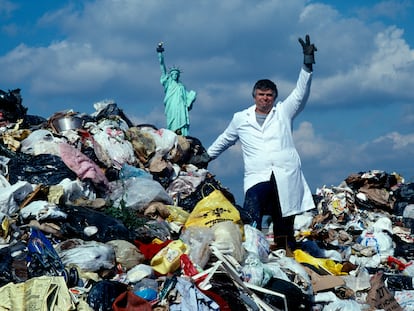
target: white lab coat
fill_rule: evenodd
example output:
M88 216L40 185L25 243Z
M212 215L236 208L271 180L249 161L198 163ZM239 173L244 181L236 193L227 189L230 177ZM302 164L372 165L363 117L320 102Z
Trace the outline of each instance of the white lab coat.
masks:
M311 192L301 169L301 160L293 142L292 125L293 119L304 107L309 96L312 74L301 68L296 87L285 100L277 103L268 114L262 127L256 122L255 105L242 111L235 113L229 125L207 150L209 156L213 159L235 143L240 139L245 169L244 180L244 191L261 182L269 181L272 172L274 173L278 187L280 201L283 217L294 215L315 208Z

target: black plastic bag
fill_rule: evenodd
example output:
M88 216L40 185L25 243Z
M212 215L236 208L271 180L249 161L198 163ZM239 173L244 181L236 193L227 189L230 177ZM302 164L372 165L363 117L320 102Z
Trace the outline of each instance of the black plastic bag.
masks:
M414 203L414 183L407 183L409 184L404 184L402 185L394 191L393 192L394 196L396 199L397 203L399 202L403 202L410 203L410 204Z
M10 250L8 247L5 247L0 249L0 287L5 285L10 282L14 282L14 277L12 271L12 258Z
M190 213L194 209L195 205L202 199L207 196L216 189L221 191L226 198L234 205L236 205L234 196L229 190L222 186L220 182L215 179L213 175L208 174L205 178L197 187L191 194L183 198L182 199L179 195L177 205Z
M403 240L397 235L393 235L393 240L395 244L394 251L394 256L398 257L402 257L406 259L407 260L413 260L414 258L414 244L409 242L406 242ZM411 225L411 232L413 232L414 226L414 221Z
M15 122L19 119L24 119L27 111L27 108L22 105L22 98L20 93L21 89L16 89L6 92L0 89L0 121L4 121Z
M128 289L127 285L117 281L106 280L102 280L92 285L87 297L87 302L91 308L95 311L111 311L113 303L117 297Z
M181 160L185 163L192 164L199 168L207 168L209 163L211 159L206 150L199 139L190 136L186 136L187 141L190 143L190 150L187 156Z
M239 289L236 286L233 280L227 274L216 273L212 277L209 283L213 286L210 290L216 293L219 293L221 298L227 303L231 310L247 311L248 310L242 297L241 297Z
M312 310L312 297L306 294L297 286L292 282L277 278L272 278L264 287L268 289L285 295L287 302L288 310ZM283 299L280 297L275 295L259 292L256 294L265 302L279 309L285 309Z
M17 156L17 153L13 151L8 148L4 144L0 142L0 155L9 158L13 158Z
M116 103L112 103L107 105L104 109L99 112L95 118L98 122L102 119L110 119L112 115L113 116L118 116L127 123L128 127L133 127L133 124L125 114L122 109L119 108Z
M79 238L86 241L95 240L95 241L104 243L113 240L123 240L132 241L130 232L123 222L118 219L104 213L86 207L65 205L59 208L68 215L65 221L61 224L60 232L65 236L69 238ZM85 231L85 227L95 226L98 231L94 234L88 235Z
M33 130L45 128L47 125L48 120L40 116L32 115L26 115L21 126L21 128L27 128Z
M145 216L139 216L140 220L145 222L140 225L138 225L133 229L134 239L147 244L152 242L156 238L163 241L173 238L173 234L170 230L166 222L164 221L161 222L156 220L150 219Z
M9 168L9 180L12 185L18 181L26 181L32 184L53 185L59 184L63 179L67 178L74 181L77 177L75 173L67 167L60 157L52 154L41 154L34 156L22 153L18 153L12 158L11 158L8 164Z
M395 274L391 274L393 275L385 275L385 283L387 288L393 291L411 290L414 289L413 284L413 277L409 275Z

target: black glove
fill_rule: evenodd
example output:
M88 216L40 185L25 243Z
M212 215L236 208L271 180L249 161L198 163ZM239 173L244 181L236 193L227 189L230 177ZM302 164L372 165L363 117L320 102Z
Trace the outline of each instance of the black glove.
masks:
M312 64L316 63L315 62L314 56L314 52L318 50L317 49L314 44L311 44L309 35L306 35L305 39L306 41L305 43L302 38L299 38L298 40L302 46L303 50L304 58L304 64L310 68L311 70L312 68Z

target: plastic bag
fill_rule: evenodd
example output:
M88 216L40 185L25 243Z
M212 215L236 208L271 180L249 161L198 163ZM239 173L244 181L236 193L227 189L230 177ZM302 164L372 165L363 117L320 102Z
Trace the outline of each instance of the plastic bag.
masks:
M122 109L119 108L116 103L110 100L104 100L94 104L94 109L95 107L96 111L94 114L96 120L100 122L101 119L114 118L114 116L120 117L125 123L128 127L132 127L134 125L133 124L130 120L125 114Z
M158 290L158 284L157 280L150 278L143 278L143 279L139 281L134 285L133 290L134 294L148 301L151 301L156 299L157 298Z
M158 201L167 204L173 204L173 200L167 193L165 189L156 181L146 178L132 177L125 180L116 182L114 184L114 188L110 196L110 200L114 201L113 206L126 208L135 211L142 212L148 204L154 201Z
M112 246L102 243L94 241L84 241L80 239L70 239L60 243L56 246L56 250L65 266L71 265L75 265L84 271L96 272L102 269L110 269L115 266L116 260L115 252Z
M21 146L20 151L26 154L34 155L43 154L53 154L59 156L59 150L58 145L64 140L59 138L54 137L53 133L51 131L43 129L39 129L32 132L28 137L21 141Z
M272 276L272 272L268 269L266 269L266 266L262 263L260 259L256 253L249 253L244 261L241 271L242 275L242 279L246 282L262 287L268 283Z
M15 278L12 272L12 268L13 258L12 259L10 248L6 247L0 249L0 259L1 257L0 264L0 287L4 286L5 285L10 282L14 282Z
M238 225L230 221L226 221L215 224L212 228L214 235L214 240L211 244L221 251L224 254L228 254L232 256L239 264L243 260L245 253L244 249L242 245L242 234Z
M394 256L394 249L392 237L386 232L380 229L374 228L368 228L362 232L358 240L359 244L375 249L376 253L380 255L381 261L386 261L389 256Z
M56 204L41 200L30 202L30 203L20 210L20 213L19 213L23 220L27 221L33 219L45 221L48 220L63 220L67 218L67 214L61 211Z
M312 296L305 293L294 283L289 281L284 280L275 278L271 278L270 281L263 287L273 291L285 295L287 302L287 310L301 310L306 311L312 309ZM285 309L284 304L280 297L276 295L258 292L258 296L262 298L263 301L279 309Z
M209 247L210 243L214 240L214 234L211 228L201 227L197 227L193 226L188 228L180 235L180 239L190 247L189 256L192 261L197 265L203 269L210 258L211 251Z
M9 181L12 185L19 181L25 181L32 184L41 184L46 186L59 184L63 179L67 178L73 180L77 178L76 174L65 164L60 156L49 154L42 154L35 156L20 153L9 160Z
M171 222L175 223L180 226L184 226L184 225L188 218L190 213L186 211L180 207L171 205L165 205L168 210L169 210L170 214L168 218L166 220L171 223Z
M322 258L316 258L301 250L298 249L294 251L294 257L297 262L309 264L313 266L317 269L321 269L326 270L335 275L345 275L348 273L341 272L343 264L337 263L334 260Z
M138 265L132 268L128 271L127 272L127 277L126 281L130 282L131 283L135 283L147 277L151 277L154 275L154 271L152 267L150 265L142 264L138 264Z
M133 147L129 141L125 139L125 134L118 122L113 120L102 120L96 128L92 130L95 146L95 151L100 150L95 154L101 162L109 166L112 166L120 169L124 163L135 164L136 160Z
M51 243L39 229L32 227L30 230L30 235L29 240L27 245L28 253L27 262L28 262L27 266L29 278L46 275L51 276L59 276L64 269L64 265L60 258L58 254L53 247Z
M178 198L177 205L187 211L191 212L195 207L198 202L215 190L220 190L227 199L234 205L236 205L234 195L230 192L224 187L223 187L219 181L215 179L213 175L207 173L204 178L204 179L196 188L191 194L182 197L177 195Z
M268 256L270 252L270 246L269 242L263 232L255 228L250 225L244 225L245 242L242 243L244 247L248 252L256 254L262 262L268 261Z
M28 109L22 105L22 98L20 93L21 89L17 88L18 89L10 90L7 92L0 90L0 110L2 113L2 117L0 121L6 120L14 123L19 119L23 119L25 116Z
M149 179L153 179L152 175L150 173L143 169L124 163L121 168L119 175L120 179L127 179L131 177L140 177Z
M94 240L100 242L107 242L111 240L130 240L131 233L123 222L109 215L86 207L65 205L66 206L61 206L61 210L67 214L67 218L61 225L60 231L66 238L79 238L85 240ZM93 230L88 232L88 228Z
M116 256L116 262L121 265L123 269L129 270L133 267L145 261L145 257L144 256L135 245L127 241L123 240L113 240L106 243L110 245L114 248Z
M90 290L87 297L87 302L91 308L95 311L112 311L112 305L117 297L126 291L127 291L128 287L127 285L117 281L107 280L103 280L94 284Z
M220 190L215 189L215 190L201 200L197 203L194 209L190 214L185 224L185 227L196 226L200 227L204 226L211 227L216 224L221 222L230 221L242 226L240 214L236 207L226 198Z
M152 138L153 138L156 145L156 149L155 152L162 157L166 156L169 152L172 149L176 146L178 142L176 133L170 130L166 129L160 129L156 130L152 128L148 127L146 127L141 129L142 132L150 134Z
M270 254L277 256L265 264L267 268L272 271L274 279L275 278L283 279L288 281L294 279L295 284L301 288L303 292L310 295L313 294L312 282L310 276L305 269L303 265L291 257L287 257L284 250L278 250Z
M6 178L0 175L0 211L9 216L19 211L19 206L24 200L34 189L33 185L28 182L24 181L19 181L11 185L6 179Z

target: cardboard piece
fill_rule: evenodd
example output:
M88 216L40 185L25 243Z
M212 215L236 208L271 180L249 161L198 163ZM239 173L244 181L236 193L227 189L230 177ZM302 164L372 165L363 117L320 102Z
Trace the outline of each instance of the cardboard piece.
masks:
M322 291L331 289L336 287L345 285L345 283L344 279L339 276L331 275L330 274L326 275L321 275L314 271L308 267L304 266L305 271L307 272L311 279L311 281L314 293L316 293Z
M403 309L385 285L383 278L383 272L378 272L373 276L371 277L370 281L371 287L368 293L366 300L369 305L374 308L378 309L382 309L386 311L403 311Z

